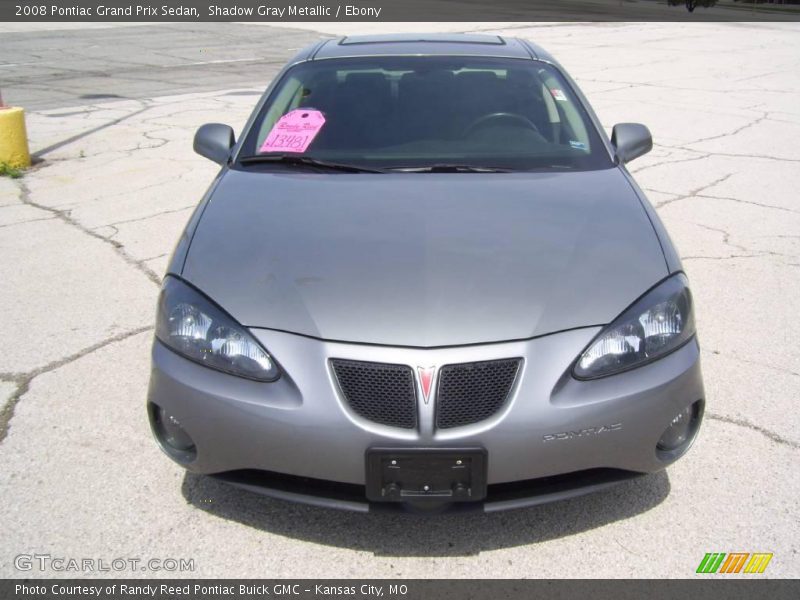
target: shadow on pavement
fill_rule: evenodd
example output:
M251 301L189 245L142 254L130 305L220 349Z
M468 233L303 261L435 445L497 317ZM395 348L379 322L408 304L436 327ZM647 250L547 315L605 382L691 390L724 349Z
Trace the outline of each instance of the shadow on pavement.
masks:
M660 504L670 494L669 476L663 471L622 483L610 489L581 497L542 506L491 514L463 513L424 516L406 513L356 513L296 504L270 498L235 488L212 478L186 473L181 492L189 503L212 515L274 534L319 544L371 552L380 556L469 556L492 550L533 544L576 534L643 513Z

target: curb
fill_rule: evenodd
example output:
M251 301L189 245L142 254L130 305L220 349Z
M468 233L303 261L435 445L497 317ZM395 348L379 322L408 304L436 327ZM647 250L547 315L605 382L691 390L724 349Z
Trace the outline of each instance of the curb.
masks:
M31 159L28 146L24 115L24 109L17 107L0 107L0 163L4 163L13 168L24 168L31 166Z

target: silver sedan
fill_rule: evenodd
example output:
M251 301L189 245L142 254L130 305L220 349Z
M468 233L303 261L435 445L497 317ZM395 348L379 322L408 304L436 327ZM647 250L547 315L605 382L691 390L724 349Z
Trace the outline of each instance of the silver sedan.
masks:
M229 126L207 123L196 132L195 150L222 167L188 224L171 259L159 301L147 408L154 435L164 452L187 469L274 497L354 510L475 508L490 511L526 506L581 494L666 467L689 449L703 420L704 396L692 299L678 256L656 213L624 165L652 148L651 134L642 124L618 124L609 140L580 90L549 53L525 41L493 35L414 36L327 39L301 51L278 75L255 108L238 141Z

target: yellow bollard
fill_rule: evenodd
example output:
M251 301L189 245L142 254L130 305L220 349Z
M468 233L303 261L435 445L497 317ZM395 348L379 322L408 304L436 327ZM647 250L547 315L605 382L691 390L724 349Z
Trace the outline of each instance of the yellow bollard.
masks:
M31 160L28 145L23 109L18 107L0 107L0 162L15 168L22 168L30 166Z

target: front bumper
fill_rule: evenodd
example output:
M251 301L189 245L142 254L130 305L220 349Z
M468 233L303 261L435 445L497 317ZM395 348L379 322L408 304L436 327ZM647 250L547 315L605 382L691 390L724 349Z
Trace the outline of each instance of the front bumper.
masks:
M178 461L191 472L214 475L251 490L298 501L362 510L366 503L357 501L358 489L365 485L365 453L372 447L479 447L487 449L489 496L483 508L489 510L534 504L585 493L640 474L661 470L680 455L665 456L655 448L660 437L678 411L704 398L698 346L695 339L663 359L631 371L591 382L572 379L569 366L600 329L595 326L524 341L437 349L395 348L328 342L271 330L251 330L283 368L283 376L275 383L260 383L223 374L188 361L155 341L148 401L174 415L196 444L196 456L190 462ZM502 359L522 356L523 362L507 404L496 414L482 423L446 430L434 429L435 396L427 403L419 400L419 426L413 430L392 428L364 420L352 412L340 396L329 365L330 358L424 366ZM347 498L340 493L342 486L352 492ZM300 482L318 482L304 490ZM327 481L332 494L324 494Z

